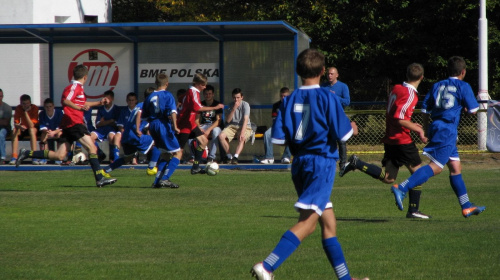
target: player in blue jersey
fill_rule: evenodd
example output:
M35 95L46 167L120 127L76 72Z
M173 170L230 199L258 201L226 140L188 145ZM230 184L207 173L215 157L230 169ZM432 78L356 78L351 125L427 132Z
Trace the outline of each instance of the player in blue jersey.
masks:
M157 173L153 184L153 188L176 188L180 187L169 180L180 162L180 159L182 155L180 147L175 134L180 131L177 127L177 110L176 101L172 94L166 90L168 86L168 75L161 73L157 75L155 82L157 89L144 101L142 114L142 118L149 122L149 131L154 141L156 146L162 153L163 157L159 160L157 168L160 172ZM172 157L167 163L166 157L171 153Z
M48 141L54 141L54 139L58 139L62 134L62 129L59 128L63 115L62 109L55 108L54 102L51 98L47 98L44 102L44 111L39 114L39 131L41 132L39 144L40 150L42 151L48 148ZM47 159L33 159L33 163L42 165L47 163Z
M338 159L337 140L347 141L354 134L358 132L355 124L350 122L344 112L338 96L332 94L326 89L319 87L320 76L325 72L325 62L324 55L313 49L307 49L300 53L297 59L297 73L301 76L303 85L289 96L285 98L273 125L272 140L274 144L288 144L294 158L292 165L292 180L299 198L295 205L299 213L299 222L283 234L282 238L268 257L262 262L255 264L251 271L252 275L260 280L274 279L273 273L295 250L305 238L314 232L317 223L319 222L322 230L322 238L323 248L338 278L342 280L352 280L340 245L336 236L336 222L335 217L330 199L335 175L336 163Z
M448 79L437 82L426 96L422 106L422 112L430 115L432 122L429 127L428 134L429 141L422 153L430 159L430 164L420 168L406 180L398 185L394 185L391 189L394 195L399 210L403 210L403 201L407 191L426 182L429 178L442 172L445 165L448 166L450 173L449 177L451 186L457 197L462 209L462 215L466 218L472 215L477 215L484 211L486 207L482 206L476 206L469 201L466 187L461 174L461 165L458 152L456 145L458 134L457 130L461 115L462 108L469 114L475 114L480 107L469 84L463 81L466 74L466 63L462 57L455 56L448 59L448 73L450 77Z
M102 95L111 101L107 104L98 108L96 120L96 129L91 132L91 136L96 145L98 149L98 155L101 162L106 156L103 151L99 147L98 141L99 143L106 139L108 140L109 149L110 153L110 160L113 160L113 143L114 137L116 133L116 122L120 115L120 107L113 105L114 97L114 91L108 90Z

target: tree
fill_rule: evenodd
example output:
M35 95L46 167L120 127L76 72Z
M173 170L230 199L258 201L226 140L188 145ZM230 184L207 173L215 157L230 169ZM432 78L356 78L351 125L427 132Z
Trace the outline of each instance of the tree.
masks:
M223 21L284 20L302 30L312 38L311 47L319 49L325 53L328 65L339 67L340 78L350 86L353 101L385 100L392 84L399 83L405 79L404 73L407 65L413 62L418 62L424 65L426 78L419 88L421 93L425 94L434 82L446 77L446 59L453 55L461 55L468 61L468 73L466 79L474 89L478 89L478 33L479 3L465 0L383 0L361 1L339 0L335 1L321 0L282 0L272 1L256 0L252 1L230 0L186 0L182 1L166 0L114 0L113 22L138 21ZM487 7L489 26L489 86L490 94L493 98L500 99L500 24L497 16L500 12L500 0L488 0Z

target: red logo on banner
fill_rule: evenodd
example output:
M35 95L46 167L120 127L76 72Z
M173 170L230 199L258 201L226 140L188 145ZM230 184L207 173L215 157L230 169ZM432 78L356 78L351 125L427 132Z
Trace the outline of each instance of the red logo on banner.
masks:
M113 57L104 51L97 49L87 49L77 54L70 63L68 69L68 81L71 81L73 77L73 70L75 66L82 64L88 68L89 72L87 81L85 85L85 90L87 97L93 99L102 97L104 92L108 90L113 90L117 85L119 78L119 70Z

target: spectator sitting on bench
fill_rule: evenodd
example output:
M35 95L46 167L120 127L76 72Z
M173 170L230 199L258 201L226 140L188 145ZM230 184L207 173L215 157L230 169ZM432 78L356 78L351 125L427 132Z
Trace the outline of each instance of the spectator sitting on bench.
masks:
M99 107L97 112L96 123L95 125L96 129L91 132L91 137L95 144L98 150L98 158L101 163L106 157L103 151L99 148L98 142L101 142L106 139L108 140L110 155L109 159L113 162L113 140L116 133L116 121L118 120L120 113L120 107L113 105L114 97L114 91L109 90L104 92L104 98L110 101L104 105Z
M1 88L0 90L0 165L1 165L5 164L6 154L6 138L8 133L11 129L12 110L11 106L3 101L4 94Z
M12 156L11 160L9 164L14 166L18 156L17 154L19 143L19 137L23 137L30 136L30 144L31 150L36 151L37 133L37 127L38 123L39 109L37 105L31 104L31 98L28 94L23 94L20 98L20 104L16 107L14 115L14 128L12 134Z
M274 163L274 158L273 145L271 141L272 137L272 125L264 134L265 158L259 162L263 164L270 164ZM273 104L272 111L272 116L273 124L279 112L279 110L284 98L289 95L290 95L290 91L288 87L283 87L280 91L280 101ZM284 149L281 160L281 163L290 164L291 153L287 144Z
M227 126L221 133L219 136L219 140L227 155L223 163L238 164L238 156L242 151L246 142L249 140L253 132L250 120L250 107L249 103L243 100L243 94L240 88L235 88L232 92L233 101L229 106L229 112L227 115L226 120ZM233 157L229 152L230 143L236 136L239 142Z
M55 108L53 99L47 98L44 102L44 111L39 114L40 139L39 144L40 150L50 149L48 142L49 139L59 139L63 131L59 128L63 115L62 109ZM33 159L33 164L38 164L42 165L47 163L47 159Z
M116 122L117 131L113 139L113 147L112 151L114 160L120 158L120 148L121 144L122 134L125 130L124 126L129 118L129 116L133 113L135 108L138 103L138 98L136 93L132 92L127 94L126 99L127 106L121 109L120 115ZM136 156L131 158L133 165L137 165L137 160Z

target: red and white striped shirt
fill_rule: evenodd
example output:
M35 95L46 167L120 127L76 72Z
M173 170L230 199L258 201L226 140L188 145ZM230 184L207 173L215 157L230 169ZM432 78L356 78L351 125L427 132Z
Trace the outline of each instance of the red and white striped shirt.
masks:
M382 141L384 144L399 145L408 144L412 143L409 129L401 126L398 122L400 120L411 120L411 118L418 100L418 93L415 87L407 83L395 85L389 96L388 104L386 114L386 134Z
M72 84L68 85L64 90L62 96L61 101L64 112L60 127L63 129L71 127L77 124L84 124L84 111L74 109L68 106L63 103L64 100L68 100L72 102L76 105L80 107L84 106L86 102L86 97L84 91L83 86L80 82L76 81L72 81Z

